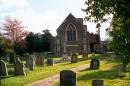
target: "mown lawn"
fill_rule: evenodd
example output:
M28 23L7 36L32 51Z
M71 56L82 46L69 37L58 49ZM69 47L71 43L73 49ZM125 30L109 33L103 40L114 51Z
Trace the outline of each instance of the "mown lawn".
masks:
M110 61L106 60L102 62L99 70L92 70L88 69L81 71L76 74L77 78L77 86L92 86L92 80L97 79L103 79L105 81L104 85L107 86L130 86L130 72L128 72L126 73L126 77L122 78L120 78L117 76L118 70L119 72L119 68L120 62L118 61ZM53 85L54 86L59 86L59 82L58 82Z
M82 61L80 62L71 64L70 62L55 64L52 66L37 67L34 68L34 71L29 71L27 75L28 76L18 76L10 75L6 77L1 77L1 86L23 86L34 81L43 79L58 73L63 70L69 69L80 66L81 65L86 64L89 62L87 61Z
M101 65L101 66L100 70L86 70L82 71L77 74L77 79L78 81L77 86L84 86L88 85L86 86L91 86L92 81L91 83L91 81L94 79L104 79L105 83L105 86L130 86L130 73L127 72L126 74L128 75L124 78L119 78L117 75L119 68L120 63L119 62L109 61L104 61Z

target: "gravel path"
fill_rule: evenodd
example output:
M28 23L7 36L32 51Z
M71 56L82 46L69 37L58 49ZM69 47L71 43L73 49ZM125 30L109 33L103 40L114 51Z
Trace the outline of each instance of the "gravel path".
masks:
M43 80L36 81L31 83L25 86L51 86L52 85L59 80L60 76L60 74L55 74L57 75L54 75ZM77 73L78 72L82 70L84 70L88 68L89 68L89 64L85 64L87 65L83 65L72 69L71 70Z

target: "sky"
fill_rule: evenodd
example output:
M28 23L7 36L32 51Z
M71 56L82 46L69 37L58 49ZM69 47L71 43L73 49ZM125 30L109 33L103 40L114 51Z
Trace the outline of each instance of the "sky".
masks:
M43 30L48 29L49 29L51 33L55 36L56 34L56 30L66 17L71 13L77 18L84 18L85 14L85 13L81 11L81 9L84 5L84 1L86 0L0 0L0 24L4 23L4 20L7 16L16 17L20 20L22 21L23 26L25 26L25 30L34 32L35 33L42 33ZM101 28L100 35L101 33L101 39L103 40L107 38L105 30L108 26L109 28L109 23L104 23ZM88 22L86 22L85 25L87 25L87 30L94 33L96 32L96 28L94 23Z

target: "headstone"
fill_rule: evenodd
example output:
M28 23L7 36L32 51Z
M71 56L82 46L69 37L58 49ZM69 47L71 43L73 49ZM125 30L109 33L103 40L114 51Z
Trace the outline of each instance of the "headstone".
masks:
M0 60L0 76L5 75L7 76L8 74L6 63L2 60Z
M47 66L53 66L53 59L51 58L47 58Z
M24 67L25 67L23 63L21 62L19 58L16 58L16 62L14 64L14 74L17 75L26 75L25 72Z
M16 55L15 52L12 52L8 55L10 55L10 63L14 63L16 59L15 60Z
M86 51L83 51L82 56L82 58L87 59L88 57L88 55Z
M78 58L76 54L72 54L71 59L71 63L76 63L78 60Z
M31 55L31 56L34 60L34 67L36 63L35 64L36 60L36 53L34 51Z
M98 59L94 58L93 58L90 63L90 69L99 69L100 63L100 61Z
M104 86L104 80L92 80L92 86Z
M67 55L66 53L62 55L62 60L61 58L62 62L67 62L71 60L68 58L68 53Z
M70 70L64 70L60 72L60 86L76 86L76 73Z
M34 60L32 56L28 55L29 56L25 58L27 58L26 61L26 66L29 70L33 70L34 68Z
M38 65L43 66L44 64L44 57L41 53L37 53L36 58L35 64Z

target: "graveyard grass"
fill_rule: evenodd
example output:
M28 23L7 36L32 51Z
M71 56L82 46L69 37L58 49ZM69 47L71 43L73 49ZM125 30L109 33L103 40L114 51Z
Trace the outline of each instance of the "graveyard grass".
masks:
M53 75L56 74L60 73L60 71L69 69L80 66L84 64L86 64L89 62L87 61L82 61L80 62L71 64L70 62L62 63L54 64L53 66L49 66L41 67L39 66L35 67L33 71L28 71L28 74L25 76L18 76L10 75L6 77L1 77L1 86L23 86L32 82L35 81L39 80L44 79ZM10 67L14 65L9 64L8 66ZM58 59L57 57L56 59ZM80 59L80 56L79 57Z
M104 81L104 85L107 86L130 86L130 72L126 71L128 72L126 72L126 77L122 78L119 78L117 75L117 74L119 71L119 66L122 64L117 60L104 60L106 61L102 61L101 64L100 69L98 70L92 70L88 69L81 71L76 74L77 78L77 86L92 86L92 80L97 79L103 79ZM59 82L55 83L54 84L53 86L59 86ZM130 67L127 69L130 71Z
M106 60L101 63L101 66L99 70L88 70L88 69L81 71L77 73L77 86L91 86L92 80L93 79L104 79L105 81L105 86L130 86L130 74L128 73L127 72L127 77L123 78L118 78L117 75L118 71L118 67L120 64L120 62L118 61L114 61L116 60L109 61ZM89 63L89 61L82 61L80 62L71 64L70 62L64 63L53 64L55 65L53 66L49 66L41 67L39 66L34 68L34 71L28 71L28 75L26 76L17 76L11 75L7 77L0 77L2 78L1 81L1 86L23 86L32 82L35 81L39 80L44 79L53 75L56 74L60 73L60 71L66 69L64 70L69 69L76 67ZM99 58L103 57L104 59L104 56L100 55L102 54L96 54L96 57ZM59 86L59 85L58 81L57 83L54 83L54 86ZM92 56L90 53L89 58L92 58ZM108 57L106 56L105 56L106 59ZM81 58L81 56L78 57ZM8 65L11 66L13 65ZM58 59L57 57L56 59Z

